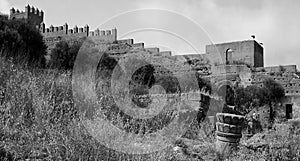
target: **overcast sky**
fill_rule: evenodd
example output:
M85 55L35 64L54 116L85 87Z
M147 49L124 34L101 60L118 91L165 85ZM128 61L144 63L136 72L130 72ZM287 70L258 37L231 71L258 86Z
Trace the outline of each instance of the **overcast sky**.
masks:
M185 40L190 43L194 44L200 53L204 52L205 45L211 43L216 43L250 39L251 34L256 35L256 40L263 43L265 55L265 66L278 65L297 64L299 70L300 62L299 54L300 48L300 0L179 0L84 0L0 0L0 12L5 13L9 13L9 9L13 7L17 9L24 10L25 5L29 4L40 9L44 10L46 26L52 25L62 25L66 22L73 28L75 25L82 26L89 23L90 28L94 29L100 26L108 29L116 27L120 36L132 38L139 42L145 42L146 46L157 46L166 49L170 49L176 54L189 53L193 52L191 46L187 45L182 45L186 42L178 42ZM147 11L143 14L140 10L146 8L160 9L155 13ZM161 30L148 30L144 28L161 28ZM197 30L194 21L197 23L200 31ZM131 15L128 11L132 11L134 15ZM162 10L173 11L168 13ZM138 30L143 27L145 30ZM201 49L197 46L201 44Z

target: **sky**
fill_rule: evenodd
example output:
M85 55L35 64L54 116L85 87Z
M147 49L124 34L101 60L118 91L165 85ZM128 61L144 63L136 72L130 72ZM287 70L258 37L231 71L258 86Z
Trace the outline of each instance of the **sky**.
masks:
M256 41L263 43L264 51L264 58L265 66L296 64L299 70L300 62L299 54L300 48L300 0L191 0L104 0L20 0L0 0L0 12L5 13L9 13L9 9L13 7L17 9L24 10L25 5L29 4L44 11L45 15L44 20L47 26L53 25L60 26L67 22L72 29L75 25L82 26L88 24L93 31L95 28L105 29L118 28L118 39L129 38L134 38L135 42L144 42L147 47L159 47L163 50L171 50L174 54L197 53L205 53L205 45L216 43L229 42L241 40L249 40L251 35L256 35Z

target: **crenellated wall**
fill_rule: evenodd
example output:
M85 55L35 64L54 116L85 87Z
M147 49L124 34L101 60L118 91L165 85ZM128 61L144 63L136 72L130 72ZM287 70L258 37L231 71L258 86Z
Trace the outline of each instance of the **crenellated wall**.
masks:
M290 72L294 73L297 72L297 68L296 65L281 65L277 66L273 66L265 67L260 67L256 69L258 70L268 72Z
M44 40L49 48L53 48L54 46L50 44L54 44L62 40L69 41L71 40L84 38L88 37L92 38L95 42L102 43L112 43L116 41L117 39L117 29L107 30L106 31L97 29L94 31L89 31L89 26L87 25L83 27L79 27L75 26L73 29L69 29L67 22L65 25L61 26L52 26L52 24L49 28L45 28L45 24L44 26L43 22L40 26L40 31L44 37Z
M34 26L40 25L43 22L44 18L44 13L43 11L38 9L39 8L35 8L32 6L27 5L25 8L25 11L20 11L17 9L16 11L14 8L10 9L10 14L9 19L14 20L14 19L23 20L28 23L32 24Z
M78 28L76 25L73 29L69 29L68 27L68 24L66 23L62 26L55 26L51 25L49 28L45 28L45 24L43 22L39 27L40 32L41 32L44 37L49 37L66 36L74 36L85 37L89 36L89 26L87 25L83 27Z

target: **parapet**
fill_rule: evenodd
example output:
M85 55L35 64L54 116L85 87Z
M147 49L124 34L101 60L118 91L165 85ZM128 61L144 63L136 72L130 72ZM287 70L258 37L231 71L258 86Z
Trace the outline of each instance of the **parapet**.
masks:
M172 55L172 52L170 51L163 51L159 52L160 57L161 56L168 57Z
M118 43L125 44L126 43L131 45L135 42L134 41L133 39L124 39L122 40L117 40Z
M25 11L20 11L13 8L10 9L10 14L9 19L13 20L15 19L24 20L26 22L33 24L34 26L38 25L43 22L44 13L43 11L36 8L32 7L28 5L25 7Z
M160 53L159 52L159 48L155 47L151 48L147 48L145 49L153 53L154 54Z
M35 8L32 6L27 5L26 7L25 5L25 11L19 11L18 9L16 10L13 8L10 9L10 14L11 20L15 15L21 15L19 14L28 15L35 15L39 17L42 17L43 19L44 13L43 11L38 9L39 8ZM17 16L19 17L21 16Z
M75 26L75 27L71 29L69 28L67 23L66 23L62 26L54 26L52 25L48 27L50 28L45 28L45 24L43 23L38 26L40 31L44 37L59 37L57 36L64 37L72 36L79 37L91 37L97 41L111 42L111 43L116 41L117 39L117 31L116 29L108 30L101 30L97 29L94 31L89 31L89 26L87 25L83 26L85 27L81 27Z
M107 30L101 30L97 28L95 31L90 31L88 35L88 36L94 38L92 39L97 39L99 41L113 42L117 41L117 29Z
M144 48L144 43L135 43L131 45L132 47L136 49L139 48Z
M68 26L68 24L66 23L62 26L56 26L50 25L50 27L49 28L45 28L45 24L43 23L39 26L42 34L46 37L64 36L70 35L71 36L79 36L83 37L83 36L87 37L89 34L89 26L87 25L83 27L78 28L76 25L73 29L69 29Z
M263 70L264 71L269 73L272 72L285 72L296 73L297 71L297 69L296 65L286 65L282 66L275 66L265 67L255 68L259 71Z

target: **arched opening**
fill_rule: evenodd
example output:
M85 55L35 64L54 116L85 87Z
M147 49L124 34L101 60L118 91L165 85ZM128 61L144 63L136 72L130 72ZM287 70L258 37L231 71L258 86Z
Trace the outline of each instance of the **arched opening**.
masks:
M233 50L231 48L227 48L229 49L226 49L225 54L225 64L228 65L232 63L232 54Z

